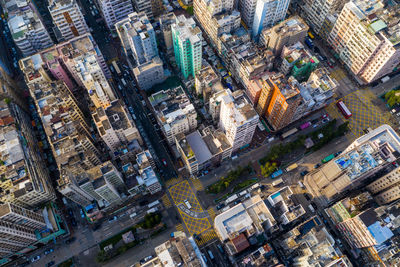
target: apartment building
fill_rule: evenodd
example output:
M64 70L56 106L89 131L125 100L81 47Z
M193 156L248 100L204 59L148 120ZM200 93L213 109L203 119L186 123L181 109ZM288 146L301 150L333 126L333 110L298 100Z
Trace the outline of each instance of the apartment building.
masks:
M297 120L308 115L314 111L318 110L326 106L330 101L333 97L334 91L339 85L337 81L331 77L329 72L327 68L319 68L312 72L307 82L304 82L299 85L298 86L302 100L298 107L293 118L293 122Z
M163 12L163 8L164 8L162 0L133 0L133 4L134 8L137 12L144 12L149 19L153 20L157 17Z
M171 13L164 14L160 16L159 21L160 25L160 29L162 36L161 40L162 40L167 51L167 53L172 54L174 50L173 49L173 44L171 26L173 24L176 22L176 17L174 13L170 12Z
M194 14L197 20L200 24L202 28L212 41L215 46L218 42L218 38L225 33L230 33L240 27L240 13L234 9L235 0L194 0L193 4L194 10Z
M281 250L284 254L285 258L292 258L292 266L332 266L353 267L347 256L340 250L336 241L328 231L322 222L321 218L317 217L312 217L312 218L299 225L282 236L282 240L279 243Z
M199 27L197 27L195 22L192 17L188 19L183 15L181 15L176 18L176 22L171 25L172 36L174 49L175 58L177 65L185 79L188 79L190 75L193 79L200 70L202 65L202 33Z
M1 4L3 8L3 12L7 14L7 21L13 40L24 56L29 56L53 45L53 42L47 30L43 24L39 14L31 1L21 0L3 0Z
M201 134L198 130L186 135L182 133L175 136L176 146L187 169L191 175L196 175L200 172L210 167L213 167L220 163L231 156L232 147L225 135L221 130L216 130L212 128L205 128Z
M298 82L292 77L286 79L282 73L281 73L266 77L261 78L260 84L262 87L256 110L260 116L264 116L275 130L283 128L292 122L296 114L297 109L302 100L300 93Z
M231 35L224 35L221 39L222 44L221 53L227 56L223 58L227 65L227 68L235 79L242 84L244 88L247 88L251 80L257 78L263 73L272 69L275 56L271 50L255 46L253 42L250 41L249 37L245 35L239 38Z
M5 203L0 206L0 221L22 226L27 228L38 229L46 228L45 220L42 214L30 210L11 203Z
M300 82L306 81L314 70L318 67L319 63L318 59L312 55L310 51L304 48L303 43L298 42L290 46L284 46L281 55L282 61L280 67L281 72L286 75L290 74L292 76Z
M137 13L135 12L128 15L125 19L121 20L115 24L115 28L121 41L126 55L132 55L135 60L137 65L140 65L158 56L158 51L156 39L155 32L152 25L149 20L148 16L143 12Z
M135 126L132 119L125 110L123 102L120 100L113 100L107 108L99 107L92 111L92 117L101 137L111 151L113 152L120 148L121 145L126 144L136 139L141 144L143 143L142 139L138 130Z
M232 153L248 145L251 141L259 120L259 116L250 103L246 99L242 90L231 92L227 90L228 94L222 97L219 120L219 126L225 133L228 140L232 146Z
M149 97L149 101L151 104L161 129L170 144L175 143L174 136L180 133L189 133L197 128L197 114L195 109L181 86L173 89L163 90L153 94Z
M286 186L275 192L270 195L267 199L272 208L270 210L274 217L277 221L284 225L288 224L298 219L306 213L302 205L301 204L295 205L292 199L293 192L290 187Z
M17 105L13 103L7 104L3 101L0 101L0 138L1 150L0 162L1 160L0 175L1 179L0 186L1 190L0 195L1 202L6 203L14 203L22 207L31 208L51 200L55 200L55 192L50 182L50 178L47 167L37 145L37 141L32 128L30 116Z
M303 17L307 23L312 29L316 34L319 34L328 16L335 14L336 12L340 12L344 5L349 0L303 0L300 5L301 13Z
M287 11L289 6L290 0L257 0L256 6L254 11L251 10L244 13L249 15L248 17L244 16L243 18L245 22L252 23L247 25L252 28L252 35L257 38L261 32L264 28L272 26L281 21L285 19ZM251 9L253 2L252 0L242 0L240 1L245 2L245 6L248 2L251 6L250 9ZM254 12L254 17L251 19L252 15Z
M399 5L385 7L384 2L379 0L369 1L363 1L358 0L348 2L342 10L335 23L330 35L330 43L336 53L344 64L358 80L361 83L367 84L385 76L395 70L400 63L400 29L398 26L398 18L400 15L400 10Z
M225 245L228 254L233 255L241 252L250 246L249 239L264 233L264 231L273 231L275 227L276 222L262 198L258 195L256 195L241 203L240 203L216 216L214 220L214 230L219 238Z
M61 40L69 40L77 36L79 36L89 32L89 29L85 21L82 13L79 6L75 0L50 0L48 8L51 16L53 20L54 25L59 31L61 35Z
M157 256L155 260L159 262L158 266L191 266L196 267L203 266L204 262L199 252L199 249L191 236L189 239L184 232L177 231L169 240L162 244L154 248L155 252Z
M133 8L132 1L128 0L96 0L96 4L98 7L104 20L105 20L107 26L110 30L114 30L114 25L119 21L126 18L130 14L134 12Z
M374 195L374 197L379 205L388 204L395 201L400 198L400 168L397 168L376 180L370 184L366 187L369 192Z
M164 73L163 63L161 59L157 56L152 59L151 60L132 69L135 78L140 89L145 90L145 91L151 89L154 85L159 84L165 81L166 77Z
M208 107L208 113L210 114L213 121L215 125L219 123L221 111L221 104L224 96L229 96L229 91L224 88L220 89L222 90L219 90L212 94L212 95L209 100Z
M219 75L217 75L211 66L204 66L195 77L195 84L196 94L202 96L205 103L207 103L212 95L216 92L223 90L223 86L221 83L221 79Z
M396 132L388 125L382 125L354 141L341 155L319 168L312 171L305 176L304 183L308 190L313 195L314 200L325 206L334 201L347 192L363 185L365 180L376 175L383 175L396 167L390 163L396 160L396 155L400 148L400 139Z
M275 56L280 56L284 46L289 46L293 45L298 42L303 42L307 34L309 28L307 24L298 16L294 16L285 20L270 28L266 28L262 30L260 37L260 42L268 48L272 50Z

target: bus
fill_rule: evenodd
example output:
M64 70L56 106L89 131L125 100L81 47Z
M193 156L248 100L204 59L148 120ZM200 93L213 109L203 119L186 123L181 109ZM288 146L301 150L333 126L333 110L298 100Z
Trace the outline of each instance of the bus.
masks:
M112 64L117 74L120 75L121 73L121 72L115 60L114 62L113 60Z
M297 128L294 128L286 132L281 135L281 139L284 139L296 133L298 130Z
M320 161L323 163L327 163L328 162L334 158L334 154L331 154Z
M349 119L352 115L352 114L348 108L347 107L342 100L341 100L336 103L336 104L338 108L346 119Z
M307 122L303 124L300 126L300 129L303 130L311 126L311 122Z

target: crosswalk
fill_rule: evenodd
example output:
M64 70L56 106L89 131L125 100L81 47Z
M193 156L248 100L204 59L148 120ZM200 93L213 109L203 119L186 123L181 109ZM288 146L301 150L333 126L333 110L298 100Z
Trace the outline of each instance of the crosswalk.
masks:
M214 222L214 220L216 216L216 212L212 206L211 209L210 207L207 211L209 215L212 222Z
M199 179L191 177L190 179L192 182L194 186L196 191L203 191L204 189L203 185Z
M168 194L164 194L161 199L162 199L162 202L165 208L169 208L172 207L171 201L170 200L168 196L166 195Z
M176 226L176 230L179 231L185 232L184 229L183 225L181 224L177 224Z
M198 240L196 240L196 242L199 247L203 246L213 240L217 238L217 236L214 230L213 229L210 229L206 230L199 235L200 239Z
M183 181L183 179L179 177L177 178L173 178L167 181L166 180L166 184L165 182L167 188L171 187L176 184L182 181Z

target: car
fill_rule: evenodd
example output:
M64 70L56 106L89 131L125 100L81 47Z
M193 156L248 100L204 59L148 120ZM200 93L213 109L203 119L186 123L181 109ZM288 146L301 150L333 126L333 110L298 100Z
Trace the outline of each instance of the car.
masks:
M234 205L236 205L242 202L240 199L238 201L237 199L234 203Z
M314 124L313 127L314 128L318 127L318 124Z
M55 261L51 261L47 263L46 266L46 267L53 266L55 263Z
M77 238L73 237L68 239L64 242L67 244L69 244L75 241L76 239Z
M334 68L333 64L332 63L328 61L327 63L330 68Z
M315 169L320 167L321 165L321 163L318 163L314 165L314 167Z
M55 250L51 248L47 250L43 253L46 255L47 255L53 252Z
M216 208L218 210L219 210L225 207L225 204L223 203L221 203L217 205Z
M162 159L162 162L164 166L167 166L167 163L165 159Z
M304 196L309 202L311 199L307 193L303 193Z
M114 216L107 221L110 223L118 219L118 217L116 216Z
M330 120L327 118L325 119L324 120L323 118L322 123L326 123Z
M153 256L149 255L151 256L148 256L140 260L140 264L144 264L145 263L153 258Z
M323 115L322 116L323 119L328 118L328 114L325 114Z
M304 177L305 175L309 173L309 171L305 170L306 171L303 171L299 174Z
M37 261L41 258L40 255L36 255L38 256L33 257L31 260L32 263Z

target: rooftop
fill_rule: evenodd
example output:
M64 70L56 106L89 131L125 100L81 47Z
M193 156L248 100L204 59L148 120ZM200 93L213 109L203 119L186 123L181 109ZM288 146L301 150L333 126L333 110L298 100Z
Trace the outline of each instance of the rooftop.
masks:
M371 177L380 170L392 164L388 164L398 158L400 149L400 138L389 125L383 125L357 139L339 156L333 160L306 175L305 180L305 184L311 193L325 203L331 201L335 198L342 192L351 187L355 187L360 185L364 179ZM386 168L385 172L390 171L391 168Z
M173 89L163 90L153 94L149 98L149 100L158 117L159 121L163 124L172 124L181 119L185 118L187 114L192 113L196 113L195 109L181 86L180 86Z
M201 31L199 27L196 24L193 18L187 18L183 15L181 15L176 17L176 21L171 27L175 29L175 31L179 33L178 37L182 43L186 42L188 39L193 44L201 41Z
M229 239L233 239L241 234L246 231L249 236L255 233L264 231L263 225L265 224L267 228L275 224L275 221L264 202L258 194L242 203L239 204L216 216L214 222L214 227L218 235L222 241Z
M146 33L153 30L153 27L149 20L147 16L144 12L136 13L138 12L134 12L130 14L129 13L128 17L120 21L115 24L115 28L119 31L127 31L127 34L131 37L135 36L139 36L142 38L146 37L145 33ZM142 34L140 33L144 33L144 35Z
M251 104L246 99L242 90L239 90L232 92L230 90L226 90L229 94L222 97L222 100L230 111L230 115L236 125L238 126L242 125L248 121L253 119L258 118L258 115Z
M308 30L308 26L301 17L300 17L296 15L296 16L291 17L283 21L271 28L267 28L263 29L262 34L264 34L269 35L271 31L273 31L278 34L281 35L294 35L302 31Z
M284 225L295 220L304 214L305 214L305 211L301 204L295 205L291 198L293 193L290 188L287 186L272 194L268 198L269 202L273 208L273 213Z

